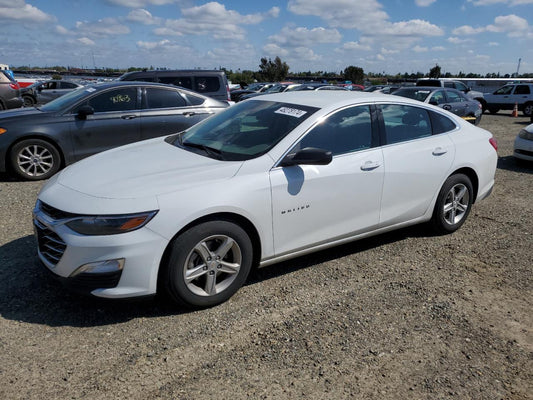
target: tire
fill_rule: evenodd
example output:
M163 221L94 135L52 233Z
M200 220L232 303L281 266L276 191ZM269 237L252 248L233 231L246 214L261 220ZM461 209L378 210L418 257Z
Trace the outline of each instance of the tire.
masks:
M0 111L5 110L6 109L3 103L2 102L1 100L0 103Z
M439 234L447 234L457 231L465 221L472 207L473 195L473 188L470 180L465 174L457 174L451 176L446 180L439 193L435 206L431 222L434 231Z
M25 180L42 180L47 179L56 173L60 169L61 161L60 153L55 146L48 142L40 139L26 139L14 145L10 153L10 161L13 172Z
M33 97L26 95L24 96L23 97L23 107L32 107L35 105L35 101L34 101Z
M206 222L193 227L177 237L171 242L169 255L160 275L160 285L170 299L180 305L192 308L202 308L214 306L228 300L244 284L251 269L253 257L253 248L250 238L242 228L234 223L226 220L219 220Z
M526 103L524 106L523 111L523 115L527 117L533 117L533 103Z
M487 107L487 109L491 115L492 113L493 115L498 113L499 109L500 108L489 107L491 106Z

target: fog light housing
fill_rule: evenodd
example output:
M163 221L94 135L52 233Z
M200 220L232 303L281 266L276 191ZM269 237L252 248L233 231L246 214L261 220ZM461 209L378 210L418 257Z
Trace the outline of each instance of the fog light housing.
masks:
M86 274L111 274L122 270L126 259L121 258L121 259L108 260L96 262L85 264L76 269L70 276L71 278L83 273Z

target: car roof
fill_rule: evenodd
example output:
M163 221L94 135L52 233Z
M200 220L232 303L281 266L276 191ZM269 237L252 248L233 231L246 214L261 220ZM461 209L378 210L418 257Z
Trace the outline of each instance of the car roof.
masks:
M379 102L390 101L396 103L408 103L419 106L423 104L418 101L396 96L380 93L357 91L340 91L293 91L274 94L269 94L252 98L253 100L262 101L273 101L280 102L303 105L312 107L325 108L336 108L346 105L371 102Z

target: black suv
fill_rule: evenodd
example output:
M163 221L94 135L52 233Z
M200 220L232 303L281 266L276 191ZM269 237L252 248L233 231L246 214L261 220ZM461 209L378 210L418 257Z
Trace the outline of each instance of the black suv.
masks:
M3 70L0 70L0 110L12 109L13 108L18 108L22 106L23 102L22 98L20 96L20 88L17 82L7 73Z
M146 70L126 73L117 79L121 81L134 81L155 82L159 83L170 84L192 90L206 96L222 101L231 101L228 82L224 71L216 70Z

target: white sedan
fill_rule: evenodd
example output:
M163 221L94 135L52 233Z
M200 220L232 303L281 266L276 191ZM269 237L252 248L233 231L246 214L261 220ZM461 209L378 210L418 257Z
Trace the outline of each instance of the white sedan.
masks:
M530 124L519 132L519 133L515 139L514 146L514 152L513 154L517 162L533 162L533 124Z
M357 239L411 225L429 221L436 231L445 234L457 230L465 221L473 203L487 197L493 188L497 158L496 143L491 134L437 107L401 97L367 93L313 91L266 95L240 103L179 134L137 143L101 153L70 166L53 177L41 190L34 211L34 223L40 259L53 274L73 288L107 299L151 295L161 291L179 304L195 307L207 307L226 301L244 284L252 265L264 266Z

